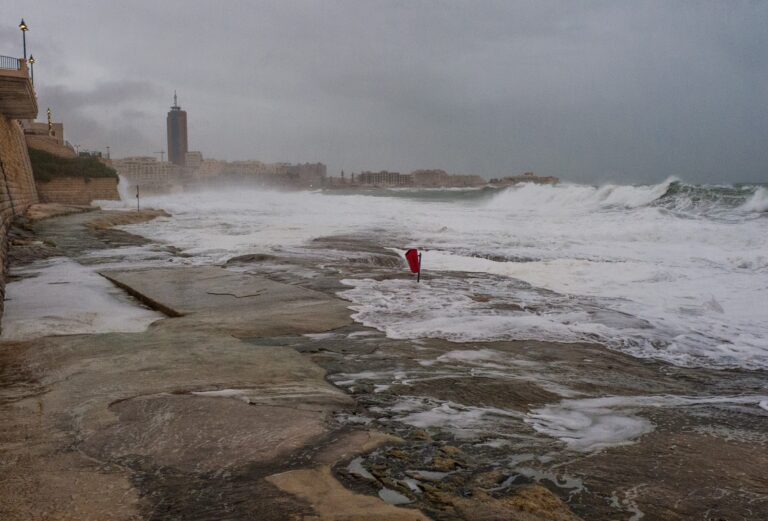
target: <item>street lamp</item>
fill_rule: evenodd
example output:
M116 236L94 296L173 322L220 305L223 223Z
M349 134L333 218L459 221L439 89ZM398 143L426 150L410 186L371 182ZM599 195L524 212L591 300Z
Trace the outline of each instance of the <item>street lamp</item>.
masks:
M22 19L19 25L20 30L22 31L23 39L23 53L24 59L26 62L27 57L26 50L26 33L29 29L24 20Z
M34 87L34 68L35 60L33 55L30 55L29 61L31 72L31 78L32 84Z

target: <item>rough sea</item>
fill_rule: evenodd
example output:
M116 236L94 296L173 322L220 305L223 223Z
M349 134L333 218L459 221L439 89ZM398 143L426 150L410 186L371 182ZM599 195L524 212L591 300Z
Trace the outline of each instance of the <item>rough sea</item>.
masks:
M345 280L348 289L338 294L351 302L355 320L395 339L438 338L457 342L532 339L568 342L593 341L637 357L658 359L683 367L768 369L768 187L756 185L693 185L671 178L659 184L642 186L614 185L593 186L563 183L556 186L520 185L504 189L432 190L399 189L364 192L283 192L248 189L179 194L142 198L143 205L167 209L174 217L125 228L141 235L177 246L196 264L222 263L233 256L252 253L300 254L311 239L349 234L398 252L415 247L423 251L424 276L421 285L400 276ZM506 310L500 310L499 300L509 303ZM475 274L465 280L458 273Z

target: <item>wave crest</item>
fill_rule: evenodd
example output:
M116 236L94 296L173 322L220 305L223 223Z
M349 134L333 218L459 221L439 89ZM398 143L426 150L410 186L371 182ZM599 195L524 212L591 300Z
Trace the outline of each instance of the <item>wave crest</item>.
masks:
M597 211L630 210L653 207L687 216L725 218L743 218L745 213L768 212L768 189L756 186L691 185L671 176L663 182L653 185L623 185L609 184L598 186L563 184L554 186L529 184L509 187L488 202L491 209L513 208L517 211L548 212L552 214L585 213Z
M748 212L752 212L763 213L768 212L768 189L759 186L749 199L741 206L741 210Z

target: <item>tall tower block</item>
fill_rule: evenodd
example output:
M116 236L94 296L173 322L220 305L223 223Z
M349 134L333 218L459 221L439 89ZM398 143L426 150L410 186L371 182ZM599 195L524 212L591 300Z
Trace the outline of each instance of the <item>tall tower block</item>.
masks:
M174 91L174 103L167 115L167 141L168 161L180 166L185 166L185 157L188 150L187 127L187 113L178 106L177 96Z

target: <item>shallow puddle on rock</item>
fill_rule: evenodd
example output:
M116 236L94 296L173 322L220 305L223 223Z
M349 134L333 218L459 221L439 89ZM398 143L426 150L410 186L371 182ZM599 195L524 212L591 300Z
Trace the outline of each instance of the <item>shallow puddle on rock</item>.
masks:
M355 475L368 480L375 481L375 477L362 465L363 457L357 457L352 460L348 465L347 470L350 474Z
M380 489L378 494L381 499L390 504L395 505L399 505L411 503L412 501L406 496L388 488L384 487L385 488Z
M90 334L116 332L142 332L152 323L166 316L147 308L102 277L92 267L87 267L66 258L58 257L35 263L18 270L14 270L14 274L26 277L7 285L2 340L22 340L51 335Z

